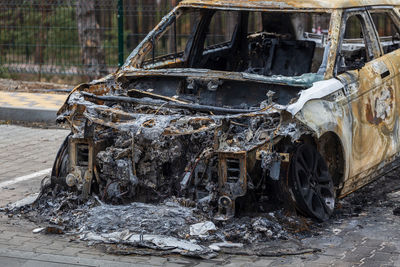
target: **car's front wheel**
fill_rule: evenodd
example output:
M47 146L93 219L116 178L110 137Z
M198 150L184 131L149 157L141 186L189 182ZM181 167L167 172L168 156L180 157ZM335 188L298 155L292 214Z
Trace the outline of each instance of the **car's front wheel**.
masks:
M334 185L326 163L324 159L314 146L307 144L302 144L296 148L291 158L289 170L289 184L296 203L297 209L301 212L320 221L325 221L330 217L334 209L335 203L335 194Z

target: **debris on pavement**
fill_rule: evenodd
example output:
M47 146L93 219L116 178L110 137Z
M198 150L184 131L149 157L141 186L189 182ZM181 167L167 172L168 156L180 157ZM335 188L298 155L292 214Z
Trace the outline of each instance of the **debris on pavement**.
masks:
M300 246L291 227L300 228L294 225L304 223L295 216L284 215L282 210L277 210L266 215L251 218L249 217L232 218L228 221L221 221L215 220L208 214L186 200L181 198L168 198L164 202L156 204L136 202L117 205L108 204L95 197L91 197L84 201L73 192L63 191L55 192L50 188L46 188L39 199L32 204L8 211L10 214L17 213L25 216L41 225L46 225L33 230L34 233L57 234L65 233L69 235L76 236L81 240L89 241L93 245L101 243L157 249L170 253L176 253L189 256L205 258L215 257L219 252L229 248L229 253L248 254L247 247L276 240L282 240L286 242L285 247L296 253L307 248ZM291 248L289 244L294 244Z
M128 231L124 231L122 232L116 232L100 234L88 233L82 235L80 240L108 243L115 243L129 245L137 247L143 247L168 251L172 254L177 253L188 256L194 256L207 259L215 257L217 255L211 249L186 240L176 238L168 236L156 235L146 235L140 234L140 235L131 233Z
M44 230L46 229L43 227L38 227L40 228L36 228L32 230L32 233L37 234L43 231Z
M219 251L222 248L242 248L244 246L243 243L237 243L225 242L222 242L218 243L214 243L210 245L210 247L217 248Z
M55 234L60 235L65 233L64 231L64 227L53 225L52 225L45 227L45 228L43 232L47 234Z
M41 193L33 193L22 199L10 204L5 207L5 210L17 210L24 206L31 205L37 200L40 194Z
M211 231L215 231L216 229L215 225L214 223L210 221L205 221L207 222L203 222L191 225L190 228L190 235L193 236L204 236L208 235L208 232Z

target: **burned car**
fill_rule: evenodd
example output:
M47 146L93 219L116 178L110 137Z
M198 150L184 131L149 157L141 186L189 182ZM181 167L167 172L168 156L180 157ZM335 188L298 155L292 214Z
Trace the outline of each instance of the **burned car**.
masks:
M343 197L373 180L394 166L400 150L397 96L400 92L400 50L400 16L396 1L385 0L379 1L286 1L184 0L160 22L128 57L125 64L113 74L75 88L59 111L57 121L70 124L71 132L58 152L52 171L52 185L70 188L85 198L94 193L105 201L116 204L132 201L156 203L172 196L184 199L218 219L227 219L238 213L252 210L267 211L270 204L282 203L320 221L328 219L335 208L335 199Z

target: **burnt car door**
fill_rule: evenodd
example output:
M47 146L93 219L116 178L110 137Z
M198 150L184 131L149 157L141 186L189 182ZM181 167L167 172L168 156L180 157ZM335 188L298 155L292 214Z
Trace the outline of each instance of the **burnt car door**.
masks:
M399 137L400 127L398 122L400 111L400 106L397 105L400 92L400 24L400 20L399 13L395 11L392 7L375 7L368 10L371 20L375 27L376 31L375 31L381 46L382 58L386 63L388 70L382 70L386 71L381 74L386 81L383 88L382 95L376 102L379 104L377 113L381 112L381 117L385 117L385 120L379 121L383 132L389 132L393 135L393 139L390 145L387 153L389 157L385 159L385 162L393 162L398 157L400 149ZM386 100L382 102L384 99L386 94Z
M393 83L394 74L391 63L387 55L382 55L382 51L377 38L375 30L366 9L351 9L344 12L342 20L342 29L336 64L337 77L345 84L344 90L352 116L350 167L349 174L341 193L343 195L349 193L371 181L376 175L376 171L385 165L387 158L392 156L397 150L396 144L398 139L396 126L397 114L395 106L395 90Z

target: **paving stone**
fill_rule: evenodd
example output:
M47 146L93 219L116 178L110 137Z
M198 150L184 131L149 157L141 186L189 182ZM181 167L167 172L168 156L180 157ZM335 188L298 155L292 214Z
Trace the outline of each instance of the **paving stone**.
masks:
M118 258L118 260L125 262L132 262L141 263L145 263L149 262L150 258L150 256L146 256L132 255L124 255L126 256L120 255L122 256L117 256ZM104 256L104 253L103 254Z
M60 250L59 249L55 249L49 246L41 246L37 248L36 248L35 252L40 253L44 253L55 254L55 255L60 253Z
M40 249L43 245L42 243L33 241L33 240L28 241L30 242L26 242L22 245L18 245L18 250L27 251L32 251L36 252L39 247Z
M167 257L167 263L170 264L174 263L179 264L183 264L185 265L190 264L193 262L188 259L190 258L185 258L181 257L169 256L171 257Z
M234 261L236 262L227 263L229 264L224 264L225 267L246 267L253 266L253 263L252 262L248 262L238 261L240 262Z
M273 259L269 259L261 258L260 259L253 262L252 266L260 266L258 267L267 266L274 266L271 264L275 261Z
M214 263L204 262L200 262L192 266L197 267L208 267L215 266L215 265ZM226 266L225 264L224 266Z
M308 263L312 264L313 262L317 262L323 264L328 265L336 261L339 261L339 258L337 257L322 255L318 255L317 258L311 260L307 260L306 258L305 262Z
M151 265L157 266L161 266L167 262L167 259L162 257L150 256L149 260L145 263L147 263Z
M71 264L57 263L45 261L29 260L20 266L23 267L67 267L72 266ZM82 266L84 265L79 265Z
M388 266L392 265L386 261L388 260L383 261L379 261L372 258L367 258L361 262L359 266L366 267L373 267L380 266L378 267L385 265L390 265ZM393 263L392 266L394 266Z
M19 259L25 259L30 260L32 259L46 263L46 262L58 264L67 264L70 266L78 265L79 266L136 266L140 266L129 263L125 263L121 262L116 263L111 261L103 261L94 259L90 259L79 257L74 257L62 255L58 255L46 253L40 253L20 251L15 250L15 251L4 250L0 250L0 256L4 256L4 254L8 254L5 256L13 257Z
M61 255L73 256L77 256L80 251L84 250L83 248L67 247L65 247L65 248L61 250L60 249L58 254Z
M27 261L26 259L20 259L12 257L0 256L0 266L15 267L20 267L24 265Z
M385 245L378 248L377 251L381 252L397 254L400 255L400 252L394 244L390 244L386 243Z
M354 263L347 262L343 261L335 261L335 262L329 265L329 266L334 267L351 267L355 266Z
M49 247L56 250L62 250L68 247L69 247L69 242L66 240L53 240L53 242L47 246Z
M97 250L93 247L87 245L86 243L82 242L68 242L68 245L69 247L84 248L88 251L100 251L98 250Z
M291 262L290 258L286 257L280 257L282 258L275 259L272 264L274 266L280 265L278 266L284 265L291 264Z
M8 240L8 244L15 245L22 245L26 242L28 241L32 241L32 238L26 237L24 237L14 236L12 239Z
M386 253L378 251L375 251L372 256L371 258L373 258L375 260L385 262L383 261L388 261L388 260L396 257L397 259L398 255L399 254Z
M15 236L22 237L28 237L30 238L35 237L35 238L39 235L35 235L31 232L33 231L26 232L22 231L15 233Z
M373 253L375 249L367 247L358 246L353 250L346 254L346 255L343 260L347 262L359 263L361 259L368 257Z
M1 233L0 234L0 242L6 241L4 242L6 242L14 237L15 234L12 234L8 232L4 231Z

